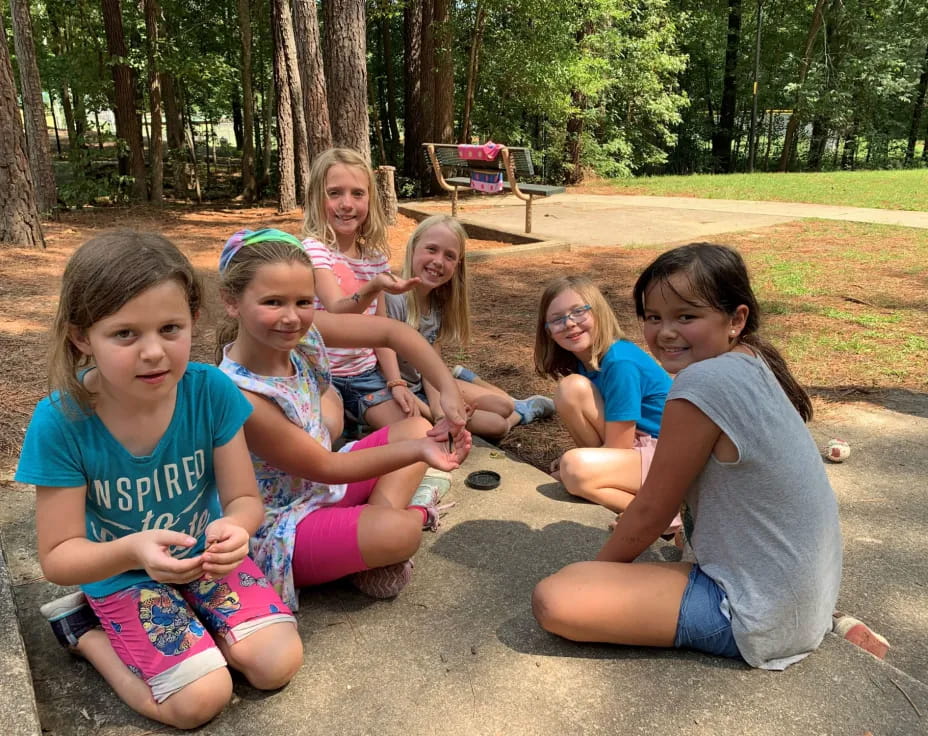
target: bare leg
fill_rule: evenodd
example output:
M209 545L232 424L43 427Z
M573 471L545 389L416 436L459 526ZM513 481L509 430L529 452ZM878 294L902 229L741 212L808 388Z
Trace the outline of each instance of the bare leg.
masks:
M427 465L421 462L405 466L380 477L368 501L372 505L383 506L404 511L427 470ZM431 426L429 421L421 417L413 417L389 426L388 442L396 442L424 437ZM421 524L422 519L421 512L413 511Z
M478 376L469 385L480 387L489 391L503 396L509 398L511 398L509 394L502 389L487 381L486 381Z
M563 378L558 384L554 398L557 413L567 429L577 447L601 447L605 438L605 420L603 399L597 388L585 376L573 374Z
M572 564L540 582L534 590L532 600L533 612L541 627L550 632L575 641L602 642L631 645L672 647L675 638L680 607L691 567L690 563L617 563L592 561Z
M560 479L569 493L586 499L603 506L617 513L623 512L641 487L641 455L633 449L591 448L570 449L562 456L559 469Z
M338 392L331 384L322 395L321 400L323 423L325 427L329 430L330 436L333 442L342 435L344 428L344 409L342 400Z
M303 663L303 646L295 625L288 622L280 622L269 626L230 646L223 638L216 638L217 644L231 666L244 674L253 687L262 690L274 690L282 687L290 681Z
M364 414L364 422L373 428L377 429L395 424L410 418L400 407L397 402L392 400L381 403L369 408Z
M398 509L375 505L364 506L359 518L357 531L359 548L363 560L368 567L376 568L403 562L413 556L421 544L422 532L422 515L418 509Z
M515 426L520 422L521 418L514 408L514 400L507 394L500 392L486 390L485 388L463 381L457 380L458 386L465 402L476 408L466 427L474 434L495 439L501 439Z
M145 717L183 729L191 729L206 723L220 713L229 702L232 694L232 682L228 668L214 670L184 687L161 703L155 701L148 685L128 669L113 649L105 632L101 629L94 629L84 634L78 641L76 651L91 663L110 685L119 697L131 708Z

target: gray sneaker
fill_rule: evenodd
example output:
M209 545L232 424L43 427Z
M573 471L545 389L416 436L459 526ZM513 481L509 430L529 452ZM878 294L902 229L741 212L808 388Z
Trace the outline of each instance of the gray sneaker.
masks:
M534 395L524 399L515 400L515 410L521 417L519 424L528 424L538 419L546 418L554 414L555 410L555 405L553 400L548 397L540 395Z

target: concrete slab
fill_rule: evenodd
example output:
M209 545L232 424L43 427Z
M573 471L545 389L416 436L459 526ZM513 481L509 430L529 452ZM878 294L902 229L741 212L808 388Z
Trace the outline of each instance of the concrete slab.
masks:
M668 244L709 238L722 233L761 228L802 218L819 218L928 228L928 213L794 203L624 195L564 194L533 202L533 236L547 240L563 240L574 245L601 246L644 244ZM524 204L513 195L483 196L464 197L459 204L459 216L505 232L522 233L524 228ZM429 213L450 212L450 204L441 198L406 204Z
M580 646L549 636L538 628L530 612L530 592L539 579L569 562L590 558L605 539L609 512L574 500L546 475L481 444L456 476L448 498L457 502L437 534L427 535L409 588L395 601L374 601L339 583L303 592L299 617L307 661L293 682L281 692L262 695L239 681L234 705L200 733L229 735L273 732L367 734L495 734L614 733L641 734L681 729L693 734L864 734L923 734L928 712L928 687L900 671L831 636L817 653L782 674L752 670L745 665L691 653L594 645ZM35 613L38 605L61 591L23 571L15 590L44 730L51 734L148 734L154 726L125 708L88 664L73 658L56 645L46 623ZM495 491L473 491L462 484L465 473L484 467L498 471L503 481ZM659 542L646 553L647 559L670 559L679 554L672 546ZM20 517L3 528L3 534L29 535L28 523ZM863 463L869 455L863 438L851 441ZM849 610L858 602L846 595ZM862 566L862 573L881 571ZM816 431L827 433L838 423Z

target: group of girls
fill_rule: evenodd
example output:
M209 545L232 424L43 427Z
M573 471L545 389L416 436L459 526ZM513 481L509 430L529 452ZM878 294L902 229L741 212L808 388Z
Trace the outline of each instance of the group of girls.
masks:
M464 369L455 378L440 359L441 341L465 343L469 332L463 231L452 218L429 218L411 236L401 279L387 272L381 219L369 167L348 151L331 151L315 162L303 242L279 230L239 231L226 242L218 262L225 321L217 332L217 368L189 361L193 329L202 307L199 283L188 260L161 236L123 231L100 235L77 249L65 269L50 362L50 396L38 404L26 436L16 478L35 485L39 560L48 581L83 588L42 607L61 643L92 662L126 704L150 718L187 729L215 716L231 699L230 666L260 689L286 685L303 660L296 627L297 589L345 577L371 596L395 596L409 580L423 529L437 526L436 494L420 484L427 467L454 470L469 453L471 429L496 435L552 409L537 399L521 412L508 395ZM784 667L815 648L828 628L840 578L841 550L835 501L804 422L812 414L809 401L775 350L757 336L758 311L741 257L727 248L699 244L669 251L644 271L633 292L648 346L663 368L624 337L603 295L585 278L554 281L542 295L534 360L540 374L560 379L554 404L576 444L553 466L568 490L620 513L615 530L595 561L573 565L538 583L531 604L543 628L574 640L693 648L742 659L757 667ZM698 563L627 564L670 527L684 500L688 535ZM333 453L332 440L342 433L343 412L376 430Z

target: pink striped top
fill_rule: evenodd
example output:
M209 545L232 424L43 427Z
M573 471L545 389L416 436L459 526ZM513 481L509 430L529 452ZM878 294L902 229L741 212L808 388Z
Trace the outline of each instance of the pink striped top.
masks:
M321 242L312 238L308 238L302 242L312 261L314 270L325 269L332 271L343 294L349 296L357 291L363 283L371 280L378 274L390 270L386 256L376 255L369 259L355 259L347 257L340 252L329 248ZM351 376L358 375L374 368L378 364L372 348L336 348L327 346L326 351L329 359L332 376ZM378 299L374 299L364 313L375 314ZM325 312L325 307L317 296L314 300L314 308Z

